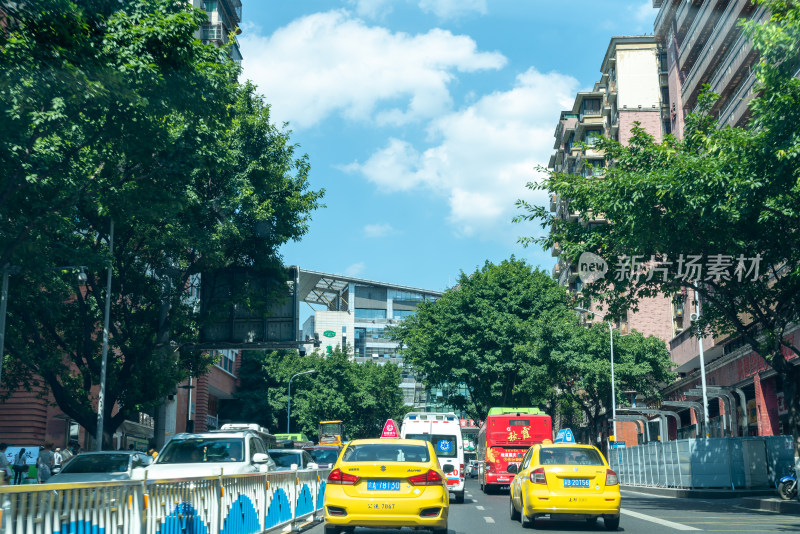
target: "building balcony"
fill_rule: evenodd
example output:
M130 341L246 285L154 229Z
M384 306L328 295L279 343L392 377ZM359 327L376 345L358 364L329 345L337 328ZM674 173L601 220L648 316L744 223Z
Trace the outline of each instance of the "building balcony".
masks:
M752 5L750 0L733 0L728 5L719 18L720 22L716 26L703 46L697 60L687 74L682 86L681 92L683 104L692 107L703 85L711 80L716 78L719 85L721 76L725 77L725 72L729 74L728 78L735 76L742 67L740 60L736 66L736 58L745 59L749 56L753 45L743 37L738 24L739 17L747 17L752 11ZM715 88L712 80L712 89L716 92L721 92ZM760 11L767 11L763 7ZM744 55L739 54L743 51Z
M677 9L683 2L680 0L654 0L654 3L653 7L659 8L659 11L654 22L654 34L663 37L668 33L671 27L671 23L675 15Z
M750 114L749 103L755 95L754 88L756 80L755 74L752 71L749 76L741 83L738 89L731 99L727 107L720 112L719 119L719 126L729 125L734 126L740 125L746 121Z
M550 202L549 206L550 208L550 212L556 212L556 210L558 206L558 199L557 195L553 194L551 194L549 198L550 198Z
M556 244L555 242L551 251L551 256L554 257L559 257L562 252L562 250L559 243L557 241Z
M562 266L560 262L557 262L554 266L552 270L552 278L556 280L558 280L560 276L560 274L562 270Z
M720 18L722 11L717 9L718 5L724 5L727 0L707 0L701 5L697 14L693 22L687 32L687 37L680 45L678 66L681 70L686 71L691 69L694 65Z
M703 0L696 0L686 1L684 0L676 11L675 18L676 25L675 26L677 35L680 39L682 41L688 29L694 20L698 12L700 4L702 4Z

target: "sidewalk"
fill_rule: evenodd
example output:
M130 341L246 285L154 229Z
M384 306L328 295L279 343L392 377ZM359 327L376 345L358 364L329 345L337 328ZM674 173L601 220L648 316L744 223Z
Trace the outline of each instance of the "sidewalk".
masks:
M750 509L768 511L794 515L800 515L800 500L786 501L778 497L775 489L740 489L736 490L724 489L702 489L668 488L633 486L623 486L619 488L624 491L629 491L644 494L681 498L712 499L721 499L742 498L742 506Z

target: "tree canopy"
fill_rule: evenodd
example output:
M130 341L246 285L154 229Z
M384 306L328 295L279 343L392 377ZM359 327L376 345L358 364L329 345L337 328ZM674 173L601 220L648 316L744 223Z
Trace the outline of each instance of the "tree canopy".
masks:
M322 191L309 191L307 158L290 141L289 132L270 123L269 107L251 84L237 82L240 70L223 49L203 44L194 36L207 15L174 0L44 0L7 6L7 31L0 35L0 100L3 106L0 128L0 264L13 268L9 292L3 386L10 390L42 384L53 394L60 408L94 435L96 428L96 387L99 382L106 266L112 264L110 345L106 397L105 436L138 411L153 411L185 376L202 373L209 359L183 347L197 340L196 293L199 274L235 265L267 273L283 272L278 247L307 233L311 211L318 207ZM74 275L84 265L88 280L85 286L77 286Z
M344 420L347 438L351 439L379 437L386 420L391 418L399 422L409 408L403 405L400 370L393 364L380 365L370 362L360 364L350 360L347 354L338 347L332 353L324 355L318 353L303 357L289 351L271 353L245 350L240 371L241 383L236 393L237 400L223 417L235 417L248 422L258 422L275 433L285 432L287 427L288 381L294 375L314 368L316 372L299 376L292 381L291 403L291 432L302 432L312 439L318 438L318 423L323 420Z
M710 112L716 96L707 92L700 98L698 110L687 117L684 140L670 136L658 143L637 125L628 147L606 138L597 146L611 163L601 178L554 173L530 188L550 191L569 201L569 210L582 214L581 220L572 222L554 217L540 207L518 202L524 213L516 219L521 222L539 220L550 232L543 237L522 239L549 248L557 243L571 261L576 263L583 252L596 253L614 267L607 276L583 287L583 296L603 302L611 316L619 317L627 310L635 310L640 298L658 294L677 295L698 290L703 304L699 327L708 334L740 336L781 375L790 414L790 425L796 438L800 432L799 367L790 360L800 354L800 347L787 336L800 315L800 179L800 81L794 76L800 64L800 7L794 1L762 0L772 13L768 22L747 22L744 27L762 57L756 69L758 96L752 101L748 128L720 127ZM588 225L591 214L603 214L611 224Z

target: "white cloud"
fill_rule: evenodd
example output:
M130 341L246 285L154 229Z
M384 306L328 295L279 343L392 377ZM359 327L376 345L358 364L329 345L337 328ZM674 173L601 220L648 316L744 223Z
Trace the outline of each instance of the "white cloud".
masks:
M659 9L653 7L651 0L646 0L637 6L632 6L628 9L632 11L635 22L641 23L648 23L652 24Z
M481 14L487 14L487 9L486 0L420 0L418 5L423 12L428 12L433 13L438 17L444 19L456 18L474 12Z
M539 179L534 169L538 165L546 165L553 150L553 135L561 110L571 108L578 83L574 78L556 73L543 74L532 68L518 76L513 88L484 96L464 109L450 113L432 121L427 134L436 144L428 148L419 148L406 141L391 139L362 164L357 162L347 165L347 170L361 173L384 192L407 191L420 189L434 192L446 200L448 207L448 219L459 236L479 235L494 239L500 230L515 236L534 230L529 226L510 225L509 221L518 212L513 203L521 198L540 204L545 202L546 194L542 192L533 193L525 188L525 183Z
M345 268L344 274L347 276L356 277L365 271L366 267L365 262L357 262Z
M364 235L368 238L378 238L393 234L395 231L393 227L389 224L385 223L379 224L369 224L364 227Z
M391 13L392 9L393 0L348 0L348 5L355 5L355 11L359 16L374 19L379 19L384 17Z
M366 24L343 9L301 17L268 36L259 35L254 29L242 35L240 42L243 55L243 77L254 81L271 105L271 116L275 123L290 121L292 129L307 128L336 113L349 120L388 125L398 125L432 118L450 110L452 102L448 87L458 73L502 68L507 60L501 53L478 51L474 39L435 28L424 34L412 35Z

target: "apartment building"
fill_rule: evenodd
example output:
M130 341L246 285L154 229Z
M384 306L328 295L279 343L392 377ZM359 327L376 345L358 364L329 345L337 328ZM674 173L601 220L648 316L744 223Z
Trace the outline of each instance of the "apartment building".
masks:
M750 42L743 33L738 23L741 19L764 21L770 15L763 6L758 6L751 0L653 0L653 6L659 9L654 25L654 34L666 52L670 110L670 125L676 136L682 137L686 115L694 109L703 86L708 83L712 91L721 96L712 111L719 119L721 125L742 126L748 119L748 104L754 95L753 91L755 79L752 67L757 59L757 54Z
M668 98L665 55L656 37L651 35L612 37L601 63L601 75L590 91L577 93L571 109L562 111L555 132L554 153L549 160L549 168L554 171L580 175L587 177L603 175L605 164L603 152L595 148L598 139L605 137L614 139L624 144L629 141L635 122L658 141L671 132L671 125L668 119ZM631 313L616 324L622 334L634 329L646 335L654 335L668 343L673 337L673 309L668 298L650 298L641 302L638 313ZM551 252L557 261L552 274L559 284L574 292L580 292L583 286L578 274L578 266L563 256L557 244ZM549 208L561 220L579 221L581 214L570 209L569 200L552 194ZM628 422L618 422L616 440L637 444L637 424ZM602 214L592 214L583 223L589 225L607 224ZM594 316L587 314L583 318L588 321L601 320L602 315Z
M203 25L197 33L197 37L207 44L213 44L217 46L231 44L230 53L231 59L240 63L242 59L238 42L235 36L241 33L239 26L242 14L242 5L241 0L192 0L193 7L201 8L205 10L209 19L207 23Z
M682 137L686 115L695 109L700 92L705 83L720 97L711 111L719 120L721 126L746 126L749 116L748 104L754 96L755 78L753 68L758 59L757 53L738 25L740 20L767 21L770 12L750 0L654 0L652 6L659 9L654 25L654 34L666 53L670 127L677 137ZM764 359L739 339L734 337L708 337L702 340L707 383L710 387L708 408L712 435L750 435L769 436L788 432L788 411L783 400L781 379L767 365ZM663 391L670 402L699 402L700 374L700 345L690 326L689 314L694 311L692 291L676 296L673 303L676 335L669 343L671 356L682 378ZM694 409L682 409L682 422L696 423L698 416ZM800 333L795 329L786 336L796 342Z

